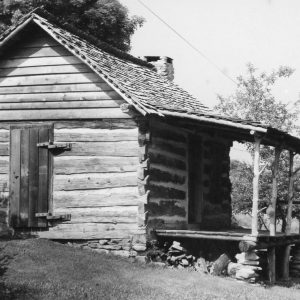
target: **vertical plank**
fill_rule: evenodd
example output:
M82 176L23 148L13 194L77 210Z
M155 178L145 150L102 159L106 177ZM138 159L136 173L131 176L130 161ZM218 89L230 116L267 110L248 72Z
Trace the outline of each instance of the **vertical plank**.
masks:
M254 159L253 174L254 172L253 181L253 190L252 211L251 235L257 236L258 234L258 212L259 192L259 179L260 171L259 173L260 153L260 147L261 139L255 136Z
M295 154L291 151L289 151L289 177L288 194L288 198L287 215L286 220L287 218L287 223L285 232L287 236L288 235L291 234L292 212L294 193L294 187L295 175L293 170L294 168L294 156ZM283 280L288 280L289 278L289 262L291 247L291 245L285 245L284 250L282 262L283 266L282 265L283 272L282 276Z
M53 213L53 156L52 152L49 152L48 150L48 211L49 213ZM49 139L50 142L54 142L54 127L53 125L48 129Z
M20 183L20 207L19 211L20 219L20 226L22 227L26 227L28 226L29 204L29 176L28 178L29 170L29 130L27 129L22 129L21 131L20 148L21 146L20 163L21 165L20 170L21 174Z
M275 247L270 247L267 252L268 266L268 274L269 280L271 284L274 284L276 280L276 258Z
M39 162L39 178L38 199L37 212L40 213L47 213L48 211L48 158L49 160L48 153L48 149L44 148L39 148L38 152ZM49 141L49 129L47 128L40 128L39 131L39 143L44 143ZM47 225L47 220L44 218L38 218L38 227L46 227Z
M20 222L19 221L19 207L20 185L20 129L11 129L10 146L10 188L9 192L10 206L10 223L12 227L18 227Z
M35 216L37 209L39 193L39 158L38 149L37 145L39 141L39 130L36 128L31 128L29 135L29 218L29 227L37 227L38 225L37 219Z

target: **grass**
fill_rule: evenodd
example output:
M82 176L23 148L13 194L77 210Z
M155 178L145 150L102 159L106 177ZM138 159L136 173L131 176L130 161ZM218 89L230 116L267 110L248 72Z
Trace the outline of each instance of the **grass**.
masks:
M252 299L273 299L300 299L300 284L295 284L289 288L276 286L270 287L254 286L228 278L213 277L195 272L182 271L169 269L162 269L128 261L124 259L111 256L98 254L88 250L82 250L46 240L17 240L0 242L1 255L8 255L12 257L6 270L0 278L0 299L105 299L128 299L132 300L161 299L167 300L186 299Z

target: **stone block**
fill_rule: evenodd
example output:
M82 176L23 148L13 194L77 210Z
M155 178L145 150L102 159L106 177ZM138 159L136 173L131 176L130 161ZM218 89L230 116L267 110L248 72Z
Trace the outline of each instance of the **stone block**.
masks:
M146 251L146 245L144 244L135 244L132 246L133 250L134 250L138 252L141 252Z
M111 252L109 250L101 249L93 249L93 252L96 252L100 254L108 254Z
M130 257L130 253L129 251L121 250L113 250L115 251L111 251L111 254L118 256L129 258Z
M99 240L99 245L107 245L109 241L105 239L103 240Z

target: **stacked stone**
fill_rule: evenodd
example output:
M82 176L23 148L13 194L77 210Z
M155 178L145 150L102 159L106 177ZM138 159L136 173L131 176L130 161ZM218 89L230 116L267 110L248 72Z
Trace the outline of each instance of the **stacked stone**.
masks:
M93 240L82 242L72 242L67 243L72 246L77 247L84 249L91 250L98 253L111 254L120 256L125 257L136 257L140 255L143 255L146 250L146 245L143 243L138 243L138 240L136 243L131 239L102 239L98 240Z
M290 272L291 276L296 277L300 277L300 244L296 245L292 248L291 255L292 257L290 263Z
M169 266L171 266L176 267L180 269L184 268L191 267L193 266L196 259L193 255L188 255L187 250L183 247L180 244L180 242L174 241L167 253L167 258L166 260Z
M228 265L227 270L228 275L232 276L239 280L244 280L252 283L256 282L258 277L259 277L258 271L260 271L263 269L259 266L260 264L259 257L255 251L251 251L247 252L243 252L235 256L237 263L230 262Z

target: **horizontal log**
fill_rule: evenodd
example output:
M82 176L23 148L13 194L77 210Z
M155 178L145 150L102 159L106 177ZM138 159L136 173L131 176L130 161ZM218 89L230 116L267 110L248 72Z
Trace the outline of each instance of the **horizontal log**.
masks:
M99 157L55 157L54 162L54 174L68 174L91 173L96 173L119 172L132 172L137 170L138 160L136 157L111 157L107 156Z
M137 186L137 181L136 172L125 172L123 173L87 173L83 174L63 175L55 175L54 178L53 189L56 191L67 191L78 190L101 189L119 187Z
M71 151L67 151L63 152L60 156L110 156L129 157L138 156L138 149L136 141L118 141L116 142L78 142L72 143L72 147ZM2 148L0 143L0 155Z
M55 141L60 142L89 142L95 142L124 141L137 141L137 129L116 129L112 130L108 129L97 129L81 128L76 129L59 129L55 130L54 135Z
M148 153L151 153L151 155L161 155L171 159L174 159L186 162L186 158L185 156L174 153L172 151L168 151L157 148L158 147L153 147L153 145L152 143L148 150Z
M159 169L154 168L150 168L149 172L151 180L151 181L169 183L167 182L171 182L175 184L182 185L184 184L186 180L186 176L175 174L177 173L163 171Z
M151 148L148 153L148 157L149 157L151 163L163 165L177 169L184 170L186 169L186 162L182 160L176 159L178 158L173 158L163 154L151 152Z
M89 83L102 83L104 82L99 76L92 72L88 73L70 74L54 74L40 75L28 76L4 77L0 78L0 87L13 87L18 86L16 87L27 86L47 85L66 84Z
M177 128L174 128L174 130L164 129L151 126L151 133L153 138L160 138L166 140L174 141L179 142L185 142L186 140L186 136L184 133L180 133Z
M137 232L138 228L137 224L130 223L128 224L112 224L86 223L84 224L59 224L49 229L49 231L32 232L32 234L35 234L41 238L56 239L87 239L85 240L94 239L98 239L121 238L129 238Z
M6 174L0 174L0 192L8 192L9 190L9 175L8 173ZM1 198L1 194L0 196Z
M124 187L120 188L92 190L60 191L53 191L53 201L54 209L64 208L81 207L94 207L117 206L131 206L138 205L138 196L136 187Z
M9 172L9 158L4 156L3 156L1 157L0 158L0 174L8 174Z
M71 220L65 223L108 223L137 223L137 206L113 206L111 207L107 207L85 208L71 208L65 209L67 208L56 209L54 214L60 215L67 214L71 214Z
M177 142L173 142L166 140L161 140L163 139L153 137L152 140L151 144L151 148L155 150L160 150L179 155L183 157L187 156L186 155L186 144L184 143Z
M136 122L132 119L105 119L101 120L97 119L96 120L90 121L86 121L76 120L59 122L59 121L54 124L55 129L72 129L80 128L101 129L132 129L137 128ZM0 124L0 129L1 127L1 122Z
M179 190L174 188L170 188L162 186L154 185L150 183L148 187L148 188L151 192L151 197L158 198L162 198L180 200L185 200L186 198L186 192L182 190Z
M0 129L0 142L5 142L5 143L9 142L10 134L9 130L5 129Z
M26 67L18 68L0 68L0 77L12 77L17 76L32 75L53 74L85 73L92 71L88 68L88 66L82 63L83 64L67 65L43 66Z
M0 68L13 68L24 67L41 66L62 65L78 64L82 64L82 61L80 60L76 57L72 55L68 56L52 57L30 58L8 59L0 61Z
M70 56L71 54L66 48L60 45L54 45L56 46L49 47L45 47L17 48L17 50L11 52L9 55L10 58L21 58L42 57L49 57L66 56Z
M152 217L156 216L176 216L185 217L186 215L186 210L184 206L180 205L177 205L180 203L177 201L172 201L169 200L165 201L161 201L157 203L150 201L147 205L147 212L148 210L150 216Z
M0 156L8 156L9 154L9 143L5 142L0 142ZM9 137L7 137L7 142L9 139Z
M165 172L180 176L182 176L186 177L187 175L187 170L182 170L170 167L166 165L158 164L151 162L150 167L150 169L154 169L159 170L163 172Z
M12 94L26 94L45 93L78 92L95 92L112 91L112 88L105 83L78 83L76 84L70 84L48 85L39 85L8 87L0 87L0 95L5 94L3 95Z
M119 101L123 99L114 91L100 91L98 92L79 92L73 93L75 92L58 93L52 92L54 93L45 93L23 94L8 94L0 95L0 103L4 103L35 102L44 102L75 101L83 101L83 100L87 101L92 100L115 100Z
M63 109L41 110L36 109L34 110L4 110L0 111L0 118L2 121L17 120L45 120L68 119L85 119L108 118L131 118L130 116L124 113L118 108L86 108L82 109Z
M26 102L18 103L0 103L0 110L20 110L41 109L69 109L74 108L72 109L91 108L116 108L120 106L125 101L121 100L102 100L98 101L94 100L92 101L71 101L49 102L37 102L29 103L31 102L24 103Z

